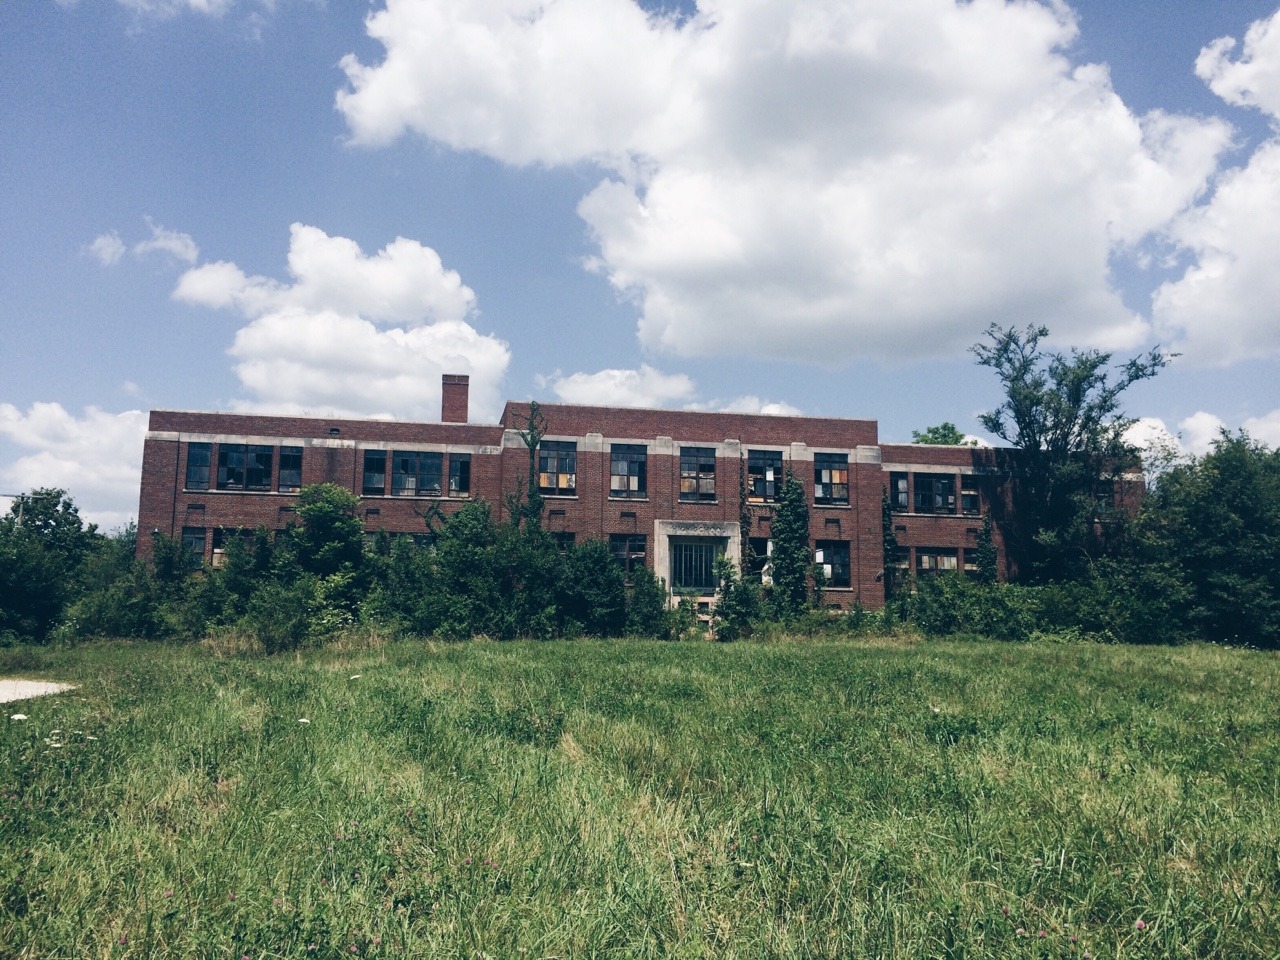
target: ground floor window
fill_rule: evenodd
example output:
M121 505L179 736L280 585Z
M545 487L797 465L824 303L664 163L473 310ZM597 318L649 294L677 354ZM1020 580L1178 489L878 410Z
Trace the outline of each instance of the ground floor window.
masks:
M718 585L714 570L715 561L724 551L724 541L720 538L699 538L695 539L673 539L670 543L671 573L671 585L674 592L695 592L703 594L714 593Z
M820 541L816 542L815 563L821 566L826 586L836 588L849 588L851 584L849 543L845 541Z
M916 573L921 576L947 572L955 572L958 568L958 550L953 548L916 548Z
M193 568L198 567L203 563L206 543L206 527L184 527L182 529L181 543L184 550L189 557Z
M623 569L628 582L630 582L633 572L640 567L645 565L647 546L647 539L645 535L639 534L610 534L609 539L609 547L614 558Z

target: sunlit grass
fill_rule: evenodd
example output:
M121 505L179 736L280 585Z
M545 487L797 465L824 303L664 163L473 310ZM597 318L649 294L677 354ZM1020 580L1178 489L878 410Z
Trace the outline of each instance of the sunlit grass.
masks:
M0 726L0 957L154 956L721 957L1275 957L1280 951L1280 724L1280 662L1272 655L1210 647L1146 648L925 643L740 645L579 642L546 644L366 644L273 659L218 656L207 648L110 645L24 654L26 673L80 683L78 691L20 704L29 719Z

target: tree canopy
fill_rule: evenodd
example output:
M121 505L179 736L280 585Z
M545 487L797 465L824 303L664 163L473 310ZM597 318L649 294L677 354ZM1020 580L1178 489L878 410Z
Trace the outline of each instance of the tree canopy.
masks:
M954 446L976 446L976 441L967 438L953 422L945 421L940 424L928 427L922 431L912 430L912 443L917 444L945 445Z

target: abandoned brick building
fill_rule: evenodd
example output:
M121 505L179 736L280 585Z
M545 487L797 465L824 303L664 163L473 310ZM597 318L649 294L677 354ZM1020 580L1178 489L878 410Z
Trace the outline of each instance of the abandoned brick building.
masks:
M537 452L537 478L545 500L543 525L560 543L604 539L624 568L645 563L675 591L713 591L712 563L719 552L740 557L740 490L744 486L751 516L750 545L759 565L768 563L773 512L788 468L802 481L809 501L811 546L826 575L826 604L877 608L884 603L883 498L888 495L897 545L896 566L918 574L970 568L984 515L1007 504L1003 451L981 448L879 443L877 421L542 404L545 432ZM217 566L229 537L257 528L284 529L294 518L294 496L304 484L328 482L347 488L360 498L359 515L369 533L425 535L423 508L428 502L448 514L470 499L485 499L500 519L506 512L506 499L528 476L530 455L520 432L528 425L529 403L507 403L498 425L468 423L468 377L448 374L443 378L442 423L427 423L153 410L145 443L138 530L178 538L197 556ZM150 553L152 536L139 536L139 553ZM1001 523L996 523L996 541L1004 569Z

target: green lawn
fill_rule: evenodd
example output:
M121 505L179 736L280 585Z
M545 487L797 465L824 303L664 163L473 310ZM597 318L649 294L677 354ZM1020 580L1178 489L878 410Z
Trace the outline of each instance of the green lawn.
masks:
M1205 646L1170 648L920 643L726 645L586 641L555 643L398 644L325 650L271 659L217 658L202 648L113 644L52 651L0 651L0 672L79 682L75 692L6 706L0 725L0 956L5 957L616 957L1277 957L1280 953L1280 657Z

